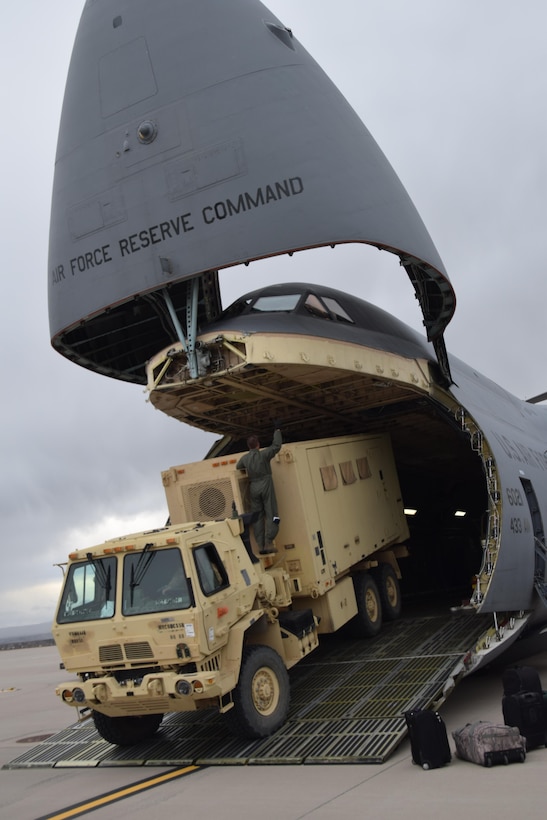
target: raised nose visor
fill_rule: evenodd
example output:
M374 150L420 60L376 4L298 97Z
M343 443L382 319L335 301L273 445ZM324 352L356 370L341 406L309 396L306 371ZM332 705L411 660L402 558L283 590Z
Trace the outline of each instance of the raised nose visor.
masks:
M195 322L213 319L219 309L215 272L254 260L337 243L365 243L397 254L412 283L446 377L449 373L441 336L455 309L454 293L441 260L420 217L393 169L353 109L288 28L257 0L178 2L171 0L119 0L114 24L109 3L86 3L70 65L60 127L51 212L49 271L50 328L54 347L81 365L111 376L143 383L145 361L178 338L178 322L184 326L188 307L198 314ZM200 285L190 293L185 285L197 277Z

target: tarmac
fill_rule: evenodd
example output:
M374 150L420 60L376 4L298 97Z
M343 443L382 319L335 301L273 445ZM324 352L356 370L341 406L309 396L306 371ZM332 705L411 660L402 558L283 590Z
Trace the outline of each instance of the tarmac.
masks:
M547 776L547 748L531 749L524 763L487 769L453 757L449 766L427 772L413 764L407 738L384 764L357 764L280 766L250 765L197 768L140 767L0 769L0 818L15 820L48 820L93 815L98 820L130 817L134 820L184 816L197 820L236 820L330 820L356 817L389 819L403 814L406 820L456 820L468 814L512 820L516 817L539 817L543 812L543 778ZM63 674L55 646L0 651L0 767L4 767L34 745L74 723L74 713L57 699L53 690ZM536 666L547 690L547 652L543 643L521 643L519 656L513 649L499 664L462 680L440 710L448 729L451 748L455 751L450 732L474 720L491 720L503 724L501 670L514 662Z

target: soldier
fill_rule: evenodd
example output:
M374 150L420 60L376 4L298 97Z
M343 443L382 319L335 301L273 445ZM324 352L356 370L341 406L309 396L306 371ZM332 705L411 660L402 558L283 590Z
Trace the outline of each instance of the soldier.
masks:
M261 451L259 438L255 435L250 435L247 440L249 452L240 458L236 465L236 469L245 469L249 478L251 502L251 512L257 515L253 525L255 538L261 555L274 553L277 551L272 543L278 531L280 520L278 513L277 504L270 463L271 459L278 453L282 445L282 438L279 422L275 422L275 428L272 444Z

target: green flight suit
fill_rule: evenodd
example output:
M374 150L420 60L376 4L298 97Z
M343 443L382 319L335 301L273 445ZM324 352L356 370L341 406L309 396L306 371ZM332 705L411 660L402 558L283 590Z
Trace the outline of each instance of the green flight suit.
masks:
M251 502L251 512L259 514L253 526L255 538L260 549L263 549L275 539L279 528L279 520L277 504L270 462L282 447L282 434L278 428L274 433L272 444L268 448L251 450L240 458L236 465L236 469L245 469L249 478Z

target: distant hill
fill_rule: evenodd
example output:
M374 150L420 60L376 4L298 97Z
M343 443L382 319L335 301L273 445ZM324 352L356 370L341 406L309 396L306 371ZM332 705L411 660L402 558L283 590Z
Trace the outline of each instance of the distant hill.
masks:
M46 622L42 623L15 627L0 627L0 649L4 645L8 645L32 643L47 641L52 641L51 622Z

